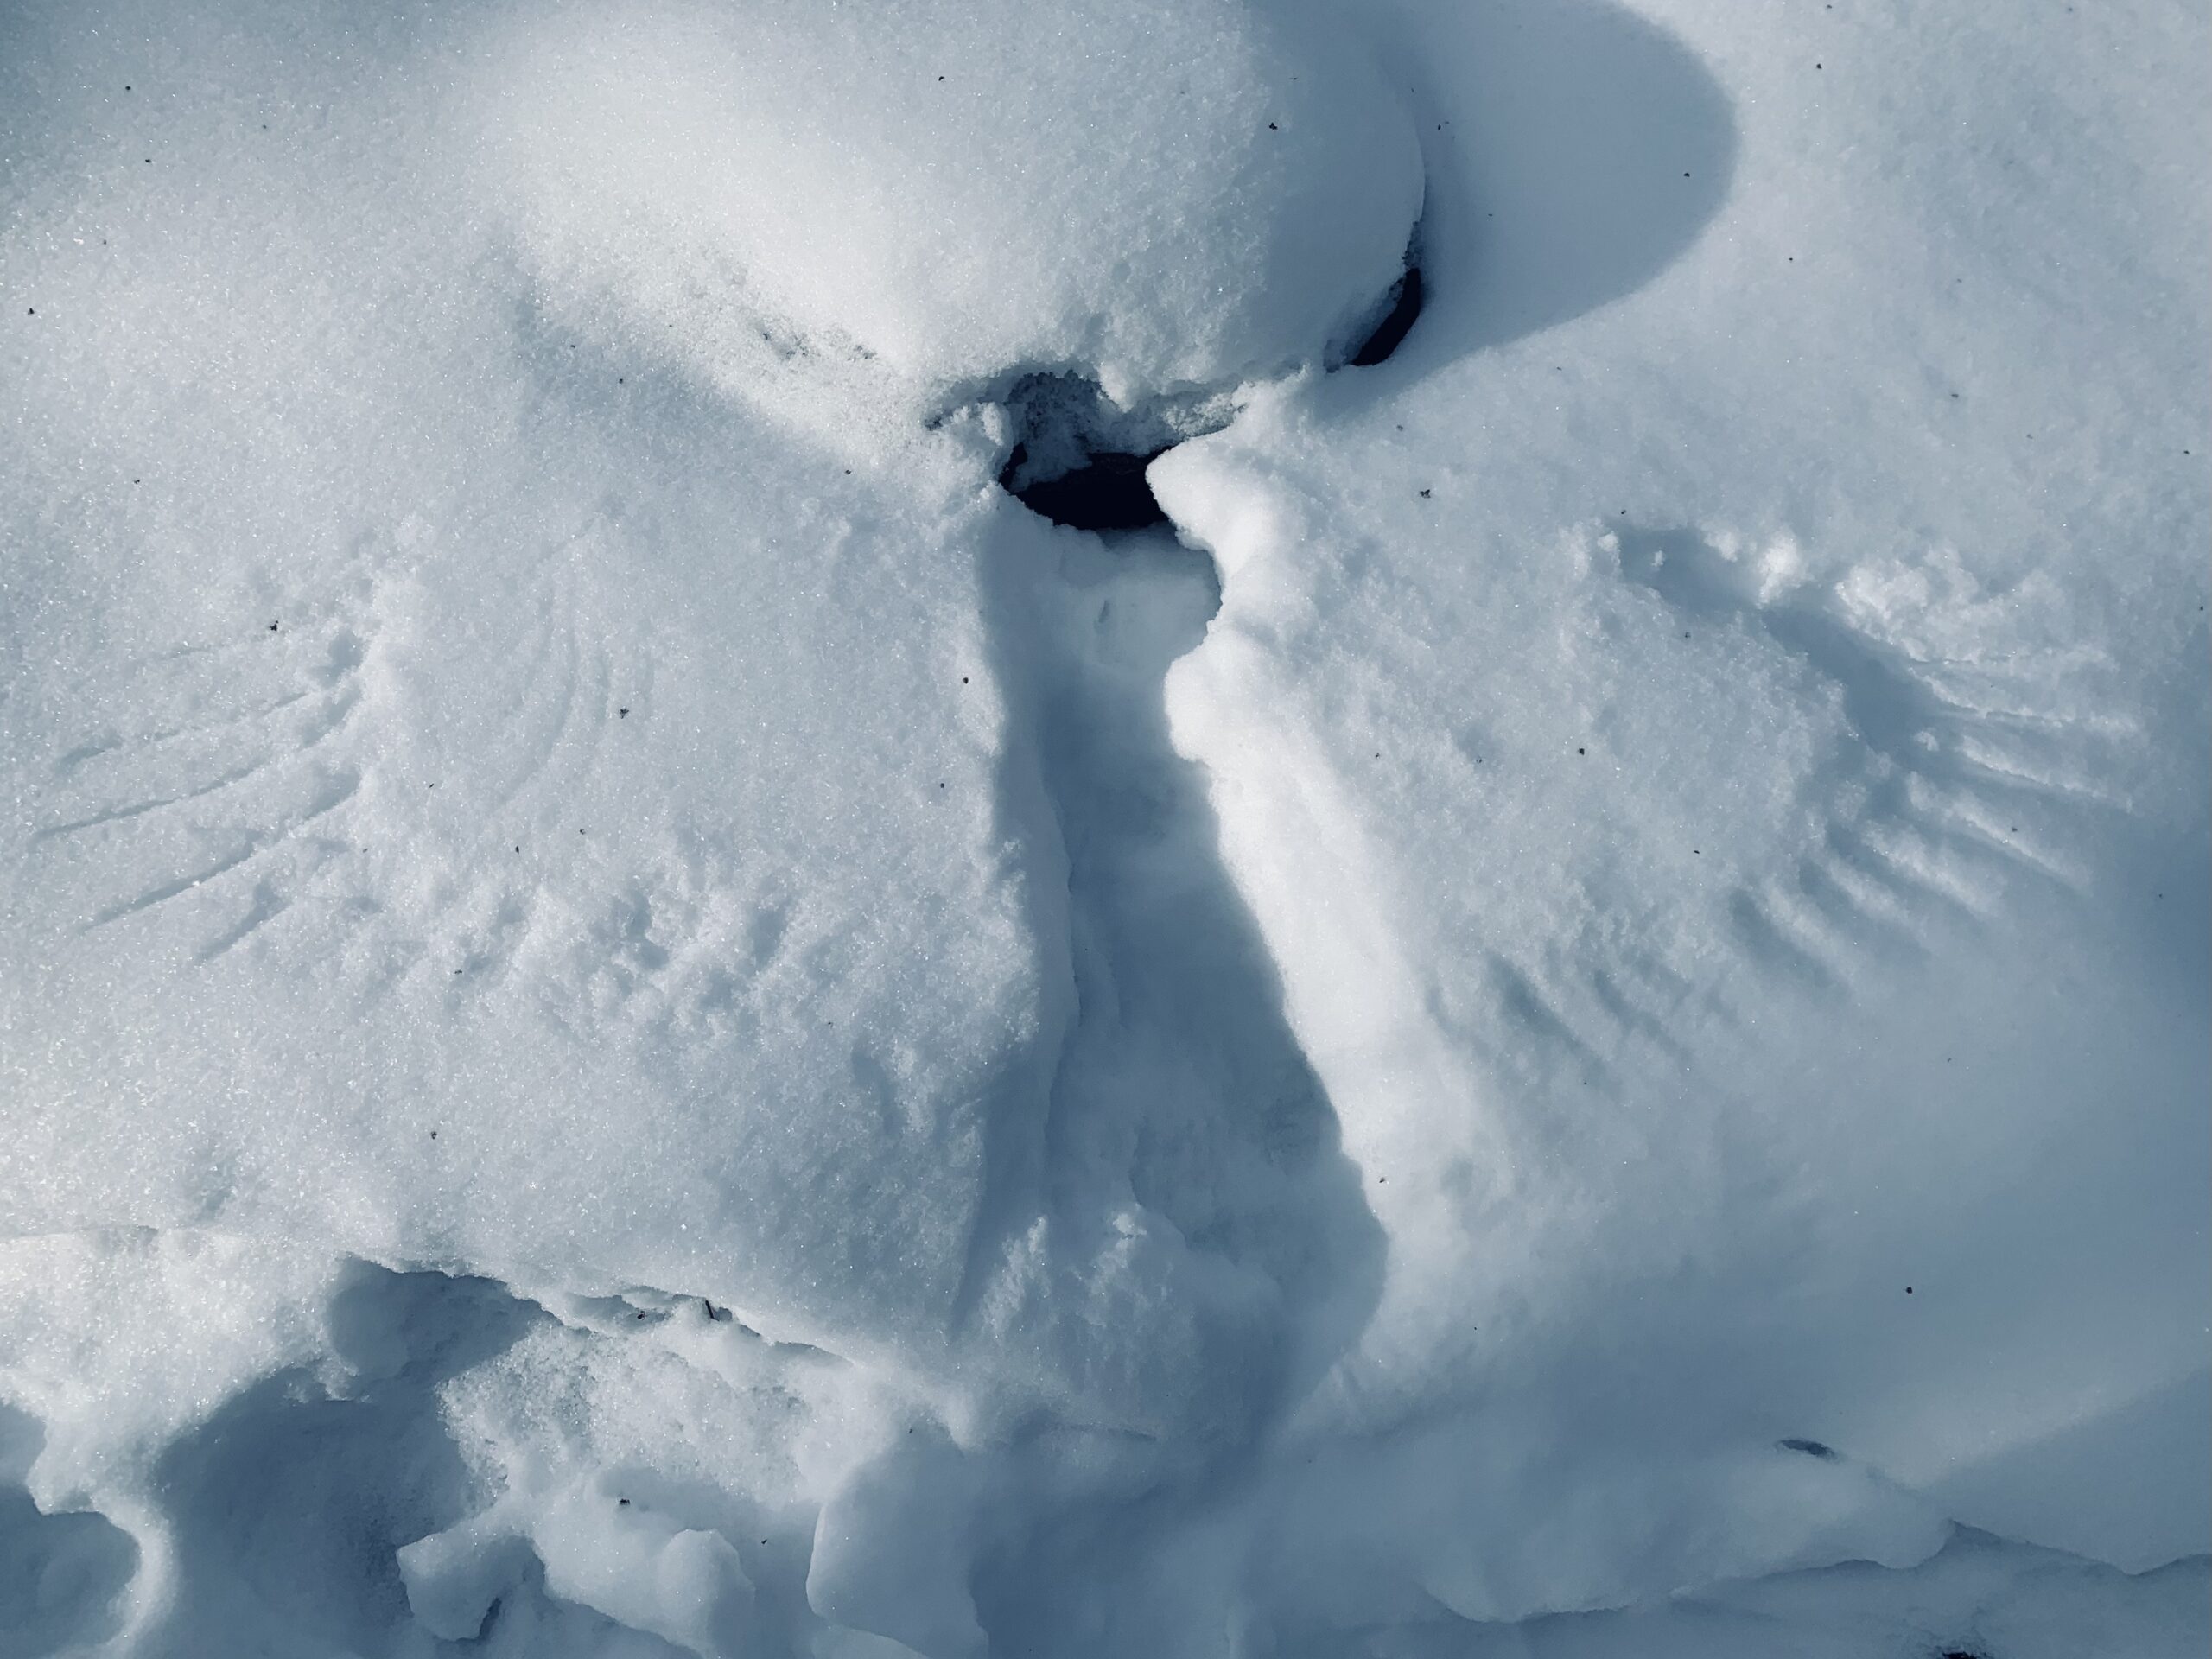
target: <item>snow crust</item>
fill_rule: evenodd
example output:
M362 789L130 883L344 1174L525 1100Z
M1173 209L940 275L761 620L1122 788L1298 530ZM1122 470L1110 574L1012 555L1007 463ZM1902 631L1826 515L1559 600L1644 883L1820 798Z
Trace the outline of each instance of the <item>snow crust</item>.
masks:
M1697 1654L2197 1654L2207 1641L2208 1438L2207 445L2203 20L2185 9L1715 8L1692 0L1133 3L102 4L0 23L0 1653L634 1656ZM1172 530L1103 537L1047 525L1000 487L1175 444L1148 472ZM1346 368L1412 253L1425 306L1387 363Z

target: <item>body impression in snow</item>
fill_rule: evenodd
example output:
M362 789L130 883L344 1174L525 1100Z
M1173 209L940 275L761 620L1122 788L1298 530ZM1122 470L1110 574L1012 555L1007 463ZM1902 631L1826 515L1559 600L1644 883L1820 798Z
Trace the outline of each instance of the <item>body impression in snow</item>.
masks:
M1894 1653L2202 1655L2202 1562L2135 1580L1944 1528L2065 1526L2113 1562L2084 1470L2131 1528L2202 1411L2199 1189L2200 1141L2201 1064L2202 772L2129 734L2187 729L2203 697L2201 545L2202 468L2145 459L2202 429L2196 221L2173 210L2189 149L2145 146L2151 68L2192 60L2134 0L2113 20L1932 0L1900 29L1649 0L1697 26L1696 52L1605 0L495 0L461 8L83 0L0 11L0 1652L637 1655L1212 1659L1217 1652ZM1710 62L1759 116L1726 238L1692 245L1728 187L1733 129ZM1390 36L1389 82L1335 28ZM2180 1505L2126 1560L2171 1560ZM2190 848L2186 889L2138 851ZM1963 283L1911 280L1930 248Z

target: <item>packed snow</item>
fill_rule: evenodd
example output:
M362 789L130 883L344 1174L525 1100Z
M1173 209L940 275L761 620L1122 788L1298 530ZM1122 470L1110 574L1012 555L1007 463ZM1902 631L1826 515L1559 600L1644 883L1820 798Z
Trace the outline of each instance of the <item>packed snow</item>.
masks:
M0 1656L2195 1656L2212 1642L2212 814L2207 221L2198 9L1668 0L480 0L29 1L0 28Z

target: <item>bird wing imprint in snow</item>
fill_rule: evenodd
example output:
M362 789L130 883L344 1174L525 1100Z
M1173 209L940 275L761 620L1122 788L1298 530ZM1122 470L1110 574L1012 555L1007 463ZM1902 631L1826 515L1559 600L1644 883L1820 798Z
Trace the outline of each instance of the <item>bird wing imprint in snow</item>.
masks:
M1822 846L1730 896L1729 914L1747 944L1823 983L1847 980L1854 953L1883 942L1909 947L1917 918L1933 907L1978 918L1992 912L2006 881L2026 872L2070 887L2083 874L2068 851L2070 816L2084 808L2124 808L2104 785L2113 750L2133 734L2127 720L2091 712L2102 653L2067 639L2057 623L2057 595L2032 577L2004 595L1986 592L1955 555L1942 550L1918 563L1861 563L1833 585L1794 582L1794 547L1785 540L1761 554L1681 532L1629 533L1616 538L1623 575L1648 585L1684 617L1743 630L1792 659L1840 702L1846 731L1809 777L1823 824Z
M1662 609L1624 615L1599 593L1606 628L1675 629L1719 652L1703 678L1625 682L1611 695L1654 699L1630 721L1660 753L1616 753L1620 766L1643 775L1658 817L1608 817L1554 855L1540 837L1513 863L1516 902L1541 906L1544 880L1554 883L1548 931L1495 931L1468 944L1488 959L1488 1012L1461 1007L1501 1057L1529 1040L1593 1081L1621 1062L1622 1046L1675 1054L1681 1014L1705 1006L1731 1027L1749 1030L1768 974L1817 995L1847 994L1871 966L1922 957L1936 929L1993 922L2022 887L2080 890L2085 830L2130 807L2116 784L2139 729L2110 691L2115 666L2069 624L2063 597L2040 576L1993 590L1946 550L1914 561L1865 561L1831 582L1812 580L1788 538L1764 546L1688 530L1619 527L1590 543L1592 572L1656 595ZM1745 708L1783 697L1808 710L1774 741L1754 722L1737 730L1726 703L1741 697ZM1473 764L1486 745L1472 728L1452 738L1459 758ZM1713 747L1685 757L1663 751L1707 728ZM1701 823L1719 845L1661 847ZM1634 869L1670 869L1655 892L1625 875ZM1537 782L1544 810L1577 817ZM1538 645L1522 675L1549 672ZM1732 956L1754 971L1748 982L1721 965ZM1569 611L1560 626L1578 630L1587 620Z
M596 520L564 545L539 550L497 573L401 534L363 536L340 569L294 583L258 613L236 616L234 638L186 637L143 654L87 691L88 716L48 770L31 835L29 864L50 925L86 936L130 929L131 947L204 965L251 944L285 943L338 950L387 982L424 966L454 976L496 967L529 929L533 893L590 851L563 811L594 771L606 733L650 691L643 667L622 678L590 604Z

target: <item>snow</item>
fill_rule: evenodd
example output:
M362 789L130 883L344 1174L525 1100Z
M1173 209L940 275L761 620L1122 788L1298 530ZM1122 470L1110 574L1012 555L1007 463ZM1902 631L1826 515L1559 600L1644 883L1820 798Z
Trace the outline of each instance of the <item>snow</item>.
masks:
M1484 299L1481 247L1522 242L1510 195L1479 223L1430 213L1428 342L1365 378L1293 390L1154 465L1168 512L1222 564L1224 611L1167 686L1176 743L1212 774L1226 857L1282 969L1288 1006L1392 1242L1390 1284L1344 1381L1349 1420L1373 1424L1378 1393L1409 1413L1502 1384L1471 1331L1511 1353L1512 1388L1548 1402L1605 1360L1660 1387L1629 1408L1669 1442L1755 1420L1850 1447L1913 1484L1957 1483L1980 1524L2146 1566L2205 1547L2202 1471L2182 1459L2140 1490L2140 1465L2072 1469L2060 1520L2031 1450L2176 1387L2203 1398L2202 770L2168 734L2201 721L2203 478L2169 410L2202 411L2201 302L2185 239L2075 232L2031 288L2008 273L2056 199L2088 225L2158 202L2177 226L2202 222L2154 163L2098 148L2094 135L2125 130L2140 70L2037 115L2024 154L2004 110L1956 143L1947 58L1840 24L1815 43L1783 23L1730 31L1744 121L1729 196L1704 238L1628 302L1444 359ZM1902 179L1851 168L1823 113L1853 83L1885 89ZM1464 75L1427 137L1438 177L1493 134L1485 77ZM1979 40L1973 73L2029 79L2047 41ZM1448 41L1425 61L1492 57L1491 76L1515 79L1504 40ZM2098 461L2123 443L2153 483L2115 491ZM1668 164L1731 165L1688 127ZM1807 107L1799 57L1836 71ZM1894 280L1898 249L1926 261L1927 286Z
M20 6L0 29L0 1653L736 1656L1629 1653L2199 1653L2208 1635L2207 764L2207 325L2199 18L2185 8L1715 7L1694 0L799 5L776 0L168 6ZM1101 537L1027 511L1112 485L1168 523ZM1396 297L1414 257L1421 309L1386 362L1348 366Z
M473 87L485 134L486 185L551 308L679 361L702 378L828 433L877 433L886 410L908 423L1007 390L1018 375L1054 370L1095 382L1125 412L1190 399L1316 360L1344 346L1397 276L1422 197L1419 155L1403 103L1325 12L1215 0L1035 6L918 0L834 15L799 3L542 7L492 30Z

